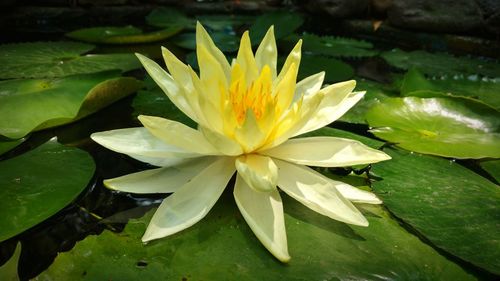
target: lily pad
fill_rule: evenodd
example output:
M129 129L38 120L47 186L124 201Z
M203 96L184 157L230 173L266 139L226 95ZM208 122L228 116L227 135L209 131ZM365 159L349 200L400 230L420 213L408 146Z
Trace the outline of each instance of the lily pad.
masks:
M232 193L228 189L205 219L179 234L144 245L140 240L152 213L138 220L130 220L123 233L113 233L106 230L99 236L90 236L80 242L69 252L59 254L54 263L36 280L135 280L139 279L156 280L340 280L475 280L472 276L409 233L395 221L379 206L361 206L370 223L369 227L348 226L317 214L283 194L289 248L292 259L288 265L281 264L261 245L245 222L234 203Z
M237 51L239 47L240 39L238 36L226 33L227 32L211 32L210 35L213 40L219 49L224 52L233 52ZM191 50L196 50L196 33L183 33L178 35L173 38L173 43L180 47Z
M444 77L437 79L427 79L418 69L411 69L405 74L401 89L401 94L405 96L414 96L419 94L419 92L424 91L433 93L436 98L444 95L448 95L462 97L466 97L476 99L489 105L498 110L500 110L500 82L500 78L496 79L480 78L476 76L464 77Z
M176 9L165 7L154 9L151 13L146 16L146 23L152 26L164 28L167 27L177 26L189 28L194 28L196 23L193 19L191 19L184 14L180 11Z
M56 213L73 201L87 186L95 170L95 166L91 157L85 152L75 148L66 147L52 140L25 154L0 162L0 197L5 199L0 207L0 241L6 240L38 224Z
M347 80L353 77L354 73L354 69L349 65L337 59L320 56L316 56L304 55L301 60L299 68L299 80L322 71L325 71L325 82L338 82Z
M141 29L131 26L126 26L124 27L96 27L79 29L65 34L67 37L78 40L93 43L118 44L145 43L154 42L166 39L176 34L182 30L182 26L174 26L160 30L144 33Z
M215 31L226 31L231 30L235 31L239 29L242 25L251 25L255 21L256 17L247 15L237 14L239 15L231 14L215 14L213 15L197 15L196 18L205 27Z
M421 50L409 52L407 52L397 49L396 49L382 53L381 55L388 63L397 68L408 70L414 67L424 71L424 74L441 76L446 75L462 75L466 74L477 75L475 74L482 75L494 78L500 77L500 64L497 62L484 59L477 59L466 57L457 57L444 53L429 53Z
M392 213L410 225L438 247L473 264L496 274L500 274L500 242L498 238L498 226L500 222L500 191L499 187L482 177L454 162L445 159L389 149L385 149L392 159L373 166L372 173L384 179L373 183L372 187Z
M478 103L470 103L463 99L453 98L427 98L407 97L405 98L388 98L379 103L366 113L366 117L370 126L375 128L370 131L382 139L392 142L405 149L422 153L457 158L483 158L487 157L500 158L500 115L498 111Z
M100 73L75 75L61 78L45 79L25 79L0 81L0 134L13 139L21 138L33 130L38 130L65 124L84 117L138 90L142 83L134 78L126 77L119 77L116 72L102 72Z
M491 160L487 161L484 161L480 163L480 166L485 170L498 182L500 182L500 160Z
M25 139L23 137L22 139L12 140L0 140L0 155L11 150L22 143Z
M282 10L270 12L257 17L255 21L249 29L251 41L254 46L260 43L270 26L274 24L274 34L276 39L278 40L287 36L291 34L296 30L303 24L304 20L300 14L293 12Z
M6 281L16 281L20 280L18 274L18 264L21 252L21 243L18 242L14 252L12 256L6 263L1 266L0 267L0 279Z
M132 54L91 54L81 55L92 50L94 46L89 44L72 42L61 41L59 42L45 42L19 43L0 45L0 79L23 78L46 78L61 77L76 74L81 74L92 73L109 70L120 70L124 72L141 67L136 57Z

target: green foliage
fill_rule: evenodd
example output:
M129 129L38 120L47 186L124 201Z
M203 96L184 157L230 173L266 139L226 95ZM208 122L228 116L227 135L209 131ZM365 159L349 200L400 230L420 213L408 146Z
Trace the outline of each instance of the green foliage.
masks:
M491 160L487 161L484 161L480 163L480 166L486 171L498 182L500 182L500 160Z
M497 235L500 218L500 189L494 184L460 165L448 160L395 150L388 149L384 150L394 159L379 163L373 167L372 172L384 180L373 182L373 188L393 214L409 224L438 247L452 254L472 263L493 273L500 274L500 245Z
M133 54L91 54L81 55L92 50L94 46L89 44L62 41L58 42L45 42L19 43L0 45L0 79L21 78L46 78L61 77L76 74L82 74L91 73L109 70L120 70L123 72L138 68L141 65Z
M18 274L18 262L20 257L21 251L21 243L18 242L14 252L12 256L6 263L1 266L0 267L0 279L4 281L16 281L20 280Z
M353 77L354 73L354 69L350 65L343 62L339 60L332 58L317 56L304 55L302 57L299 69L298 79L302 79L322 71L325 71L325 82L333 83L347 80Z
M52 140L31 151L14 158L6 160L0 162L0 197L5 199L0 208L0 242L16 235L45 220L59 211L73 201L87 186L95 170L95 166L91 157L85 152L75 148L66 147Z
M269 12L257 17L255 21L249 29L251 41L253 45L259 44L268 30L271 25L275 26L274 27L275 37L278 40L287 36L291 34L296 30L303 24L304 20L300 14L293 12L282 10L277 11Z
M146 23L152 26L164 28L168 27L177 26L189 28L195 28L195 21L189 18L183 13L178 10L171 8L166 7L162 7L153 10L146 18Z
M212 32L210 35L218 48L224 52L234 52L238 50L240 41L239 37L235 35L227 34L226 32L222 32ZM189 33L183 33L178 35L173 38L173 43L183 48L190 50L196 50L196 35L193 31Z
M166 39L176 34L182 30L182 27L178 26L173 26L160 30L144 33L141 29L131 26L127 26L123 27L96 27L79 29L65 34L66 36L73 39L93 43L118 44L147 43L154 42Z
M11 150L23 142L26 139L22 138L24 139L10 140L0 140L0 155Z

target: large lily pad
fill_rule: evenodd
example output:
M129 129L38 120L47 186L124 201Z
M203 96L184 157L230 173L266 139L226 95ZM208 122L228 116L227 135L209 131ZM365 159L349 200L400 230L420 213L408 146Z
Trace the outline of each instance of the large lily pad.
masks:
M283 194L289 248L292 259L288 265L281 264L263 247L253 234L238 211L230 190L227 191L205 219L179 234L144 245L140 240L152 213L140 219L130 221L122 234L105 230L100 236L90 236L76 245L70 252L59 254L54 263L36 280L135 280L139 279L156 280L338 280L475 280L472 276L406 231L379 206L362 206L363 210L370 223L369 228L350 226L327 218L313 212L294 200Z
M141 29L131 26L126 26L124 27L96 27L79 29L66 34L67 37L78 40L93 43L116 44L146 43L160 41L168 38L176 34L182 30L182 26L174 26L160 30L144 33Z
M338 57L351 57L353 58L373 56L378 54L378 51L372 49L373 45L368 42L354 39L328 36L320 36L312 34L305 34L300 37L296 35L291 36L286 39L287 42L295 42L302 37L303 41L303 52L310 52L317 55L324 55Z
M23 142L26 139L22 138L24 139L10 140L0 140L0 155L11 150Z
M482 177L454 162L439 158L400 151L389 149L385 151L391 156L392 160L379 163L372 168L372 172L384 179L374 183L373 188L383 201L390 211L420 232L435 245L454 255L496 274L500 274L500 242L498 238L498 226L500 222L500 191L499 187Z
M123 72L138 68L141 66L136 57L132 54L91 54L81 55L93 49L93 45L83 43L69 42L62 41L60 42L44 42L20 43L0 45L0 79L21 78L46 78L59 77L77 74L92 73L101 71L117 69Z
M270 26L273 25L276 39L280 39L285 37L291 34L296 30L303 24L304 20L300 14L293 12L282 10L270 12L257 17L255 21L249 29L251 41L254 46L260 43Z
M31 151L14 158L6 160L0 162L0 198L4 199L0 207L0 242L18 234L43 221L53 215L73 201L87 186L94 172L95 166L91 157L85 152L75 148L66 147L52 140Z
M0 81L0 134L13 139L20 138L33 131L65 124L86 116L134 92L141 87L140 81L129 77L118 77L118 73L114 72L76 75L62 78L46 79L25 79L4 81Z
M332 58L320 56L303 55L299 68L299 80L322 71L325 71L325 82L331 82L329 83L344 81L349 79L353 77L354 73L354 69L350 65L343 62L339 60Z
M498 62L480 59L476 59L467 57L457 57L444 53L429 53L421 50L409 52L406 52L395 48L394 50L385 52L381 55L388 63L395 67L402 69L409 69L415 67L427 74L440 76L447 75L459 75L468 74L473 75L478 74L495 78L500 76L500 65Z
M402 148L418 152L456 158L482 158L487 157L500 158L500 116L498 111L478 103L470 103L463 99L445 98L427 98L408 97L404 98L389 98L379 103L366 113L366 117L370 126L375 128L370 131L382 139L395 143Z

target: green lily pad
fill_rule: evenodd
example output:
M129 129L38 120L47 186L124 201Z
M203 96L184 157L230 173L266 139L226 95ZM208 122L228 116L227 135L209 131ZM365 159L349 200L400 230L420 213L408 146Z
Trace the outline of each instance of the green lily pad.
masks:
M291 34L296 30L303 24L304 20L300 14L293 12L282 10L277 11L269 12L257 17L255 21L251 26L249 30L251 41L253 45L258 45L264 37L264 36L271 25L274 25L275 38L278 40L287 36Z
M372 187L392 213L410 225L423 235L435 245L460 258L496 274L500 274L500 242L498 238L498 226L500 222L500 191L499 187L482 177L456 163L445 159L389 149L385 149L392 159L373 166L372 172L384 179L374 183Z
M92 50L94 46L89 44L72 42L61 41L59 42L45 42L19 43L0 45L0 79L21 78L46 78L61 77L76 74L81 74L92 73L109 70L120 70L123 72L138 68L141 66L136 57L132 54L91 54L81 55Z
M211 32L210 35L214 42L221 51L226 52L233 52L237 51L239 47L240 39L238 36L229 34L225 32ZM172 41L175 44L180 47L191 50L196 50L196 33L183 33L174 37Z
M80 242L69 252L59 254L53 264L39 276L37 280L135 280L139 279L156 280L339 280L475 280L472 276L409 233L395 221L379 206L361 206L370 223L370 227L349 226L317 214L283 194L289 250L292 258L288 265L280 263L261 245L244 221L235 204L230 189L217 203L205 219L179 234L144 245L140 240L152 213L140 219L130 221L122 234L105 230L100 236L90 236Z
M0 197L5 199L0 207L0 242L8 239L38 224L56 213L73 201L86 187L94 173L95 167L91 156L85 152L75 148L66 147L52 140L25 154L0 162Z
M500 182L500 160L491 160L487 161L484 161L480 163L480 166L485 170L498 182Z
M165 7L154 9L151 13L146 16L146 23L152 26L164 28L167 27L177 26L189 28L194 28L196 23L194 20L188 17L180 11L176 9Z
M25 79L0 81L0 135L15 139L20 138L34 130L38 130L65 124L84 117L138 90L141 86L141 82L133 78L127 77L119 77L116 72L103 72L99 73L75 75L61 78L45 79Z
M93 43L118 44L145 43L155 42L166 39L176 34L182 30L182 26L174 26L160 30L144 33L141 29L131 26L126 26L124 27L96 27L79 29L65 34L67 37L78 40Z
M357 124L367 124L365 115L370 109L380 101L384 100L385 98L399 96L391 88L385 85L375 82L367 80L356 79L357 84L355 90L356 91L366 91L365 96L352 108L343 115L339 120L340 121Z
M237 14L239 15L231 14L216 14L212 15L197 15L196 18L204 27L216 31L226 31L231 30L236 31L240 27L244 25L251 25L255 21L256 17L254 16L245 15Z
M370 131L382 139L392 142L405 149L422 153L457 158L482 158L487 157L500 158L500 115L498 111L478 103L471 103L463 99L453 98L427 98L407 97L405 98L388 98L379 103L366 113L366 117L370 126L375 128Z
M18 242L14 252L12 256L6 263L1 266L0 267L0 279L6 281L16 281L20 280L18 274L18 262L20 257L21 251L21 243Z
M500 77L500 65L498 62L471 58L467 57L457 57L444 53L429 53L421 50L409 52L407 52L397 49L396 49L382 53L381 55L388 63L395 67L406 70L415 67L426 73L424 74L441 76L446 75L462 75L466 74L475 75L475 74L482 75L494 78Z
M325 71L325 82L329 82L333 83L348 80L354 76L354 69L349 65L337 59L320 56L316 56L304 55L301 60L299 68L299 80L322 71Z
M11 150L22 143L25 139L23 137L22 139L12 140L0 140L0 155Z
M443 77L439 79L427 79L418 69L411 69L405 74L401 89L401 94L405 96L414 96L419 94L419 92L425 91L429 94L434 94L434 97L446 96L447 95L462 97L466 97L476 99L489 105L498 110L500 110L500 82L500 78L496 79L490 79L484 78L480 79L476 76L467 78L451 77Z

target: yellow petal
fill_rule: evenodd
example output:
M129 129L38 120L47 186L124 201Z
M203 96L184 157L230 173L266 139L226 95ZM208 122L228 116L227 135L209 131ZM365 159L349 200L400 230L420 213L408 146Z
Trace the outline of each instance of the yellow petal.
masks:
M302 40L299 40L288 56L277 78L274 82L275 85L278 85L279 83L284 77L288 71L292 64L293 64L298 68L299 68L301 57L301 52Z
M227 89L228 85L228 81L220 64L209 52L202 44L197 47L198 61L200 72L200 79L202 84L203 90L203 95L215 105L220 107L220 102L221 96L225 96Z
M230 66L228 61L223 53L217 47L207 32L201 24L197 21L196 30L196 40L197 44L205 47L206 49L215 59L221 67L224 73L227 81L230 77Z
M205 155L216 155L220 153L208 142L202 133L185 125L182 123L159 117L140 115L138 118L140 121L149 132L166 143L183 149L188 151Z
M302 96L308 96L314 94L320 90L324 80L325 72L323 71L307 77L298 82L295 89L294 100L294 101L298 99Z
M301 138L291 139L284 143L271 149L259 152L259 153L298 164L311 166L328 167L339 167L374 163L390 159L390 156L381 151L369 147L357 141L348 139L332 137L309 137Z
M125 192L136 193L140 194L147 193L171 193L176 191L209 165L216 160L212 157L202 157L193 159L185 163L179 165L148 170L130 174L115 178L104 180L104 185L108 188Z
M231 139L226 136L206 128L200 126L199 129L204 135L208 142L210 142L216 149L216 150L225 155L234 156L239 155L243 153L242 147L235 140Z
M237 176L234 192L234 197L237 205L243 217L256 236L266 248L270 252L279 260L283 262L288 262L290 258L287 247L287 241L282 202L279 193L276 189L270 192L257 192L250 188L240 176Z
M235 170L232 157L221 157L199 173L172 195L163 200L160 206L156 211L151 220L142 239L144 242L174 234L187 228L204 218L219 198L233 174Z
M249 152L253 151L260 146L263 142L266 136L259 128L258 123L252 110L248 110L246 113L244 122L241 127L235 129L234 134L235 139L242 147L244 152Z
M274 28L272 25L268 30L266 34L260 44L256 52L255 57L257 67L260 73L265 65L267 65L271 68L272 79L275 79L277 75L276 65L277 63L277 49L276 42L274 34Z
M242 36L240 43L240 45L237 56L236 61L241 67L243 72L245 75L245 80L247 85L249 85L258 77L259 73L258 69L252 50L248 30Z
M296 83L296 79L298 71L297 64L296 66L293 62L288 69L282 80L278 83L274 89L273 88L274 94L272 95L276 96L277 100L278 112L282 112L288 109L293 101Z
M277 167L273 161L270 157L262 156L254 154L247 154L241 156L236 159L235 165L239 175L243 178L248 185L256 191L261 192L267 192L271 191L276 190L276 185L278 177L278 171Z
M329 179L309 168L305 166L301 166L278 160L274 160L279 169L280 176L278 180L278 186L286 193L312 210L333 219L351 224L363 226L367 226L368 222L352 203L343 197L334 186L330 183Z

